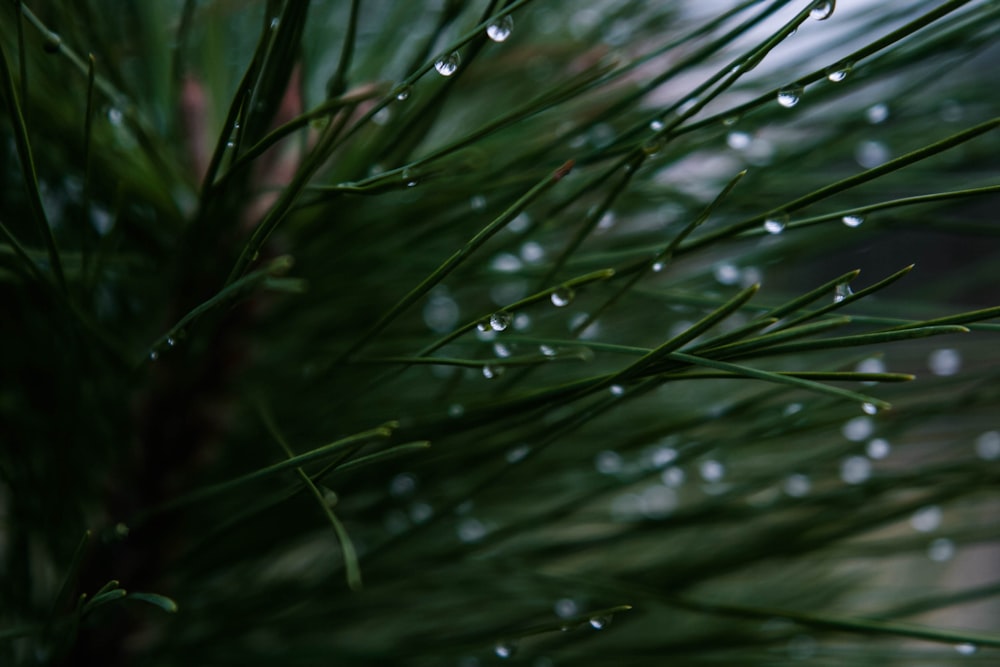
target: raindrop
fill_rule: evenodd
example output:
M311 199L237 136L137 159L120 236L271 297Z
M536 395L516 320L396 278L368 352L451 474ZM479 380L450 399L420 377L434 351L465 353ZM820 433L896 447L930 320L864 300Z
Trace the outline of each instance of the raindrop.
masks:
M817 2L810 11L810 18L820 21L828 19L833 14L835 7L835 0L824 0L826 1Z
M609 229L615 225L616 221L616 217L614 213L610 211L606 211L602 216L600 220L597 225L597 229L601 230L605 230Z
M642 146L642 151L647 156L654 156L664 147L664 141L660 138L655 138L645 142Z
M442 57L437 60L434 65L435 70L441 75L446 77L451 76L456 72L459 66L461 58L459 52L454 52L446 57Z
M853 485L860 484L868 480L871 474L871 463L868 458L861 456L852 456L842 461L840 471L841 479L845 482Z
M887 120L890 114L888 106L883 103L878 103L868 108L865 112L866 120L871 124L879 124Z
M932 541L928 547L927 554L929 559L935 562L945 562L951 560L954 556L956 550L954 542L948 538L937 538Z
M123 112L119 109L115 107L110 107L107 112L107 116L109 121L112 125L119 126L123 123Z
M419 502L412 504L409 511L411 520L417 524L424 523L432 517L434 512L433 507L429 504L425 502Z
M489 24L486 29L487 36L494 42L503 42L507 40L511 34L513 27L513 17L509 14L496 21Z
M968 642L964 642L955 645L955 649L958 654L965 656L969 656L973 655L977 653L978 649L977 645Z
M658 132L664 129L665 125L663 121L659 119L654 119L649 123L649 127L653 132Z
M551 293L550 297L551 303L557 307L565 307L571 303L575 295L574 291L567 286L563 286L556 289Z
M807 495L811 489L811 481L809 477L803 474L796 473L788 476L784 481L783 487L784 493L791 497L799 498Z
M783 416L791 416L800 413L804 406L800 403L789 403L783 410Z
M516 255L506 252L502 252L494 256L490 264L491 268L495 271L506 273L511 273L519 271L522 267L522 262Z
M280 18L278 17L273 17L270 22L270 28L273 30L277 29L280 24Z
M472 517L461 519L457 527L458 536L461 541L467 543L472 543L477 542L483 539L487 532L486 528L482 522Z
M516 463L525 459L530 452L530 446L523 444L506 451L505 458L508 463Z
M395 98L399 101L403 101L407 100L410 96L412 92L412 87L408 85L404 85L396 89L395 94Z
M166 341L165 341L168 347L174 347L176 344L176 340L175 338L171 336L172 337L167 337Z
M650 461L654 468L662 468L673 462L677 456L677 451L671 447L657 447L651 452Z
M782 233L786 227L787 223L787 217L775 217L766 219L763 224L763 227L767 233L774 235Z
M610 450L605 450L598 453L595 459L595 467L597 471L603 474L612 474L620 472L624 466L622 458L617 452Z
M656 261L651 266L651 270L657 273L662 272L665 267L665 263L661 261Z
M152 361L156 361L159 357L159 353L155 350L151 350L149 354L149 360Z
M852 67L851 63L843 63L827 70L826 77L829 81L834 83L841 82L847 78L851 71Z
M489 319L489 326L495 331L504 331L509 327L513 319L512 315L508 312L504 311L499 311L492 314Z
M482 332L486 332L491 331L490 324L488 320L480 320L476 325L477 331Z
M381 126L386 125L390 121L392 113L388 107L383 107L376 112L371 118L372 122Z
M589 619L590 626L596 630L601 630L607 627L611 623L612 619L611 615L602 615L598 616L594 616Z
M841 430L844 437L848 440L854 442L860 442L869 438L874 430L874 424L871 418L867 416L861 416L849 420L844 424Z
M231 140L227 142L226 147L229 149L233 149L235 146L235 142Z
M882 438L876 438L869 441L866 446L866 455L873 460L880 460L886 458L889 454L891 450L891 446L889 442Z
M525 313L518 313L515 317L513 323L514 329L518 331L525 331L529 329L531 325L531 319L529 315Z
M422 315L424 323L429 329L437 333L447 333L453 330L459 319L459 308L454 299L444 294L440 294L431 297L425 306Z
M505 367L503 366L491 364L485 364L482 368L482 374L485 379L495 379L499 377L504 373Z
M497 357L502 358L506 358L510 357L512 353L510 349L505 343L495 342L493 346L494 352Z
M514 643L507 641L500 641L494 647L494 652L496 656L502 659L507 659L513 656L516 649Z
M520 253L521 258L526 262L530 264L534 264L543 260L545 255L545 251L542 245L534 241L528 241L521 246Z
M555 614L561 618L570 618L576 616L579 612L579 607L576 601L570 598L563 598L556 601L554 608Z
M853 295L853 291L848 283L844 283L836 285L833 299L834 303L839 303L849 296Z
M610 386L609 390L612 395L616 397L622 396L625 392L625 388L621 385L616 384Z
M707 482L718 482L722 480L725 474L725 465L715 459L710 459L700 463L699 468L700 476Z
M470 203L471 208L476 211L480 211L485 209L487 203L485 198L481 195L476 195L471 198Z
M976 452L979 457L984 460L995 460L1000 459L1000 432L996 431L988 431L983 433L976 439L975 446Z
M891 159L891 153L888 147L884 143L873 140L866 140L859 142L855 150L855 158L859 165L865 168L873 168L885 163Z
M778 104L785 108L792 108L798 104L804 91L802 86L798 85L793 85L778 90L777 97Z
M942 520L942 511L939 505L929 505L914 512L910 519L910 523L913 528L919 532L932 532L939 528Z
M855 228L861 225L865 221L865 217L863 215L853 214L842 216L842 221L844 225L851 228Z
M553 347L548 345L543 344L538 347L540 352L543 356L551 357L556 356L557 350Z
M933 351L928 358L928 367L934 375L943 376L949 376L954 375L959 372L962 362L961 355L957 350L949 348L944 348Z
M401 473L392 478L389 487L390 494L395 497L403 497L411 495L416 491L417 485L417 479L415 475L411 473Z
M735 265L728 263L725 263L715 266L713 273L716 280L723 285L733 285L739 282L740 278L740 271Z
M683 485L686 477L684 470L678 466L673 466L664 470L660 476L662 483L669 488L677 488Z
M862 405L862 410L865 414L870 415L874 415L878 413L878 408L875 404L868 402L863 402Z
M532 222L530 216L526 213L522 212L507 225L507 229L515 233L520 233L526 231L530 226Z
M729 147L734 150L745 150L752 144L752 138L749 133L737 131L734 131L727 134L726 142Z

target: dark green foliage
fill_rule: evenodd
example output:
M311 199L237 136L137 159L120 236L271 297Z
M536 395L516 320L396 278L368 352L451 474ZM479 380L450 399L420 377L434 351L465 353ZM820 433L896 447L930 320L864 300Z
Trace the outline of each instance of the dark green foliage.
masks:
M1000 658L997 518L1000 462L996 271L1000 100L993 89L1000 4L988 1L840 3L777 0L709 3L503 1L13 2L0 3L0 161L0 664L476 665L507 661L533 665L785 664L852 665L994 664Z

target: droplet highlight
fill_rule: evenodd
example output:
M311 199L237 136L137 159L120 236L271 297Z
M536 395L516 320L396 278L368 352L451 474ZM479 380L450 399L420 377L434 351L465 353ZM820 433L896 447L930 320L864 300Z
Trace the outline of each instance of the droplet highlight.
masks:
M575 295L574 291L569 286L563 286L553 291L550 296L550 299L553 305L557 307L564 307L569 305L572 301Z
M835 10L835 0L825 0L816 3L810 11L810 18L820 21L830 18Z
M777 101L779 105L785 108L794 108L799 102L803 93L803 87L798 85L794 85L780 89L777 94Z
M859 226L864 223L865 219L864 215L854 214L842 216L842 223L846 226L852 228L860 227Z
M449 77L453 75L458 70L461 59L459 52L454 52L447 56L439 58L434 65L435 70L442 76Z
M498 332L506 330L510 325L513 320L511 313L504 311L499 311L492 314L489 319L489 325L492 330Z
M486 33L489 39L498 43L506 41L511 35L513 27L513 17L509 14L496 21L489 24L486 29Z

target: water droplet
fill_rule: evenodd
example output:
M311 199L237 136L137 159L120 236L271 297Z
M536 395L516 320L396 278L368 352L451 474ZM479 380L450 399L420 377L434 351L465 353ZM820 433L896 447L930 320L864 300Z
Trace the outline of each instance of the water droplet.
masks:
M518 313L514 319L513 326L516 331L527 331L531 326L531 317L525 313Z
M502 252L494 256L490 263L491 268L495 271L503 273L513 273L519 271L522 267L522 262L516 255L506 252Z
M488 38L495 42L505 42L509 37L513 28L513 16L509 14L496 21L491 23L487 26L486 31Z
M553 305L557 307L565 307L571 303L575 295L574 291L569 286L562 286L553 291L550 296L550 299Z
M416 491L418 482L417 477L411 473L405 472L395 475L390 482L389 487L390 496L399 497L405 497L411 495Z
M442 57L437 60L434 65L435 70L441 75L446 77L451 76L456 72L460 64L460 55L458 52L454 52L446 57Z
M888 106L883 103L878 103L868 108L865 112L866 120L871 124L879 124L887 120L890 114Z
M664 140L658 137L649 140L642 145L642 151L647 156L654 156L664 147Z
M673 465L672 467L665 469L660 476L662 482L666 487L675 489L683 485L686 479L686 475L683 469Z
M376 112L371 118L372 122L377 125L382 126L386 125L391 119L392 113L388 107L383 107Z
M726 142L729 147L734 150L745 150L752 144L752 137L749 133L737 131L734 131L727 134L726 138Z
M799 498L807 495L811 489L811 481L809 477L803 474L796 473L788 476L784 481L783 486L784 493L791 497Z
M995 460L1000 459L1000 432L996 431L987 431L978 436L975 443L975 449L978 457L984 460Z
M715 266L713 270L713 274L715 278L720 284L727 285L733 285L738 283L740 279L740 270L735 265L728 263L724 263Z
M491 330L489 320L480 320L476 325L476 327L479 332L486 332Z
M649 129L655 132L658 132L664 129L665 125L663 121L659 119L653 119L649 124Z
M624 463L620 454L612 450L605 450L598 453L595 458L595 467L597 471L603 474L614 474L619 472L624 468Z
M271 19L270 24L270 29L274 30L278 28L280 24L280 20L279 17L275 17Z
M621 385L616 384L610 386L609 390L612 396L619 397L625 394L625 388Z
M416 524L424 523L432 517L434 513L434 509L429 503L423 502L415 502L410 507L409 512L411 520Z
M944 348L933 351L928 358L928 366L932 373L938 376L949 376L957 374L961 368L962 362L961 354L957 350L949 348Z
M951 560L954 556L956 550L954 542L948 538L937 538L932 541L928 547L927 554L929 559L935 562L945 562Z
M110 107L107 112L107 116L109 121L112 125L119 126L123 123L123 112L119 109L115 107Z
M601 630L607 627L611 622L613 618L609 615L602 615L598 616L589 617L589 625L596 630Z
M650 462L653 467L657 469L663 468L667 466L675 460L677 456L677 451L673 447L665 446L660 446L653 449L650 454Z
M482 374L485 379L495 379L499 377L504 373L505 367L503 366L491 364L485 364L482 368Z
M855 150L855 158L859 165L865 168L873 168L885 163L891 159L891 151L884 143L874 140L865 140L859 142Z
M474 195L470 200L470 205L473 210L478 211L484 210L486 206L487 202L485 197L481 195Z
M538 347L540 352L543 356L551 357L556 356L557 350L553 347L548 345L543 344Z
M852 456L843 460L841 464L840 473L841 479L846 483L854 485L863 483L868 480L871 474L871 463L868 458L861 456Z
M467 543L473 543L482 540L486 535L487 531L485 525L476 518L468 517L463 519L458 523L457 530L458 536L461 541Z
M516 648L513 642L507 641L500 641L494 647L494 652L496 656L502 659L507 659L512 657L516 651Z
M781 217L775 217L766 219L763 224L763 228L770 234L775 235L782 233L786 227L787 223L787 216L783 216Z
M865 440L871 436L874 429L874 424L871 418L867 416L861 416L849 420L844 424L841 430L843 436L848 440L854 442L860 442Z
M869 441L866 446L866 455L873 460L880 460L886 458L889 454L891 450L891 446L889 442L883 438L876 438Z
M496 342L493 346L494 352L497 357L502 358L506 358L510 357L512 353L509 347L505 344L500 342Z
M444 294L437 294L430 298L424 308L422 314L424 324L431 330L437 333L448 333L452 331L458 322L460 314L459 306L454 299Z
M854 214L842 216L842 221L844 225L851 228L855 228L861 225L865 220L864 215Z
M655 261L651 266L651 270L657 273L662 272L665 267L665 263L662 261Z
M616 217L614 213L610 211L606 211L602 216L597 225L597 229L602 230L606 230L611 228L615 225L616 221Z
M526 231L530 226L532 222L530 216L526 213L522 212L507 225L507 229L515 233L520 233Z
M707 482L713 483L721 481L725 474L725 466L719 461L712 459L699 463L699 472L702 478Z
M970 656L975 654L978 652L978 648L975 644L967 642L963 642L955 645L955 649L958 654L965 656Z
M810 11L810 18L820 21L828 19L833 14L835 7L835 0L826 0L816 3Z
M545 251L542 245L534 241L527 241L521 246L520 253L521 258L526 262L530 264L535 264L541 262L545 256Z
M579 608L577 602L570 598L563 598L556 601L554 608L556 615L561 618L570 618L576 616L579 612Z
M865 414L870 415L874 415L878 413L878 408L875 404L868 402L864 402L862 405L862 410Z
M492 314L489 319L489 326L495 331L505 331L511 323L513 319L512 315L508 312L504 311L499 311Z
M802 411L803 407L802 403L789 403L783 410L783 416L791 416L796 414Z
M175 338L171 336L172 337L167 337L166 341L165 341L168 347L174 347L176 344L176 340Z
M798 104L804 91L802 86L798 85L793 85L780 89L777 94L777 98L778 104L785 108L792 108Z
M839 303L849 296L853 295L853 291L848 283L844 283L836 285L833 299L834 303Z
M465 410L463 405L458 403L450 405L448 409L448 415L453 418L457 418L463 415Z
M507 451L505 455L506 461L510 463L516 463L525 459L530 452L530 446L526 444L522 444Z
M151 350L148 357L150 361L156 361L159 357L159 352L155 350Z
M914 512L910 519L911 526L918 532L932 532L938 529L941 523L943 514L940 506L934 505L929 505Z
M412 87L408 85L404 85L399 87L394 91L397 101L403 101L407 100L410 96L412 92Z
M829 68L826 72L826 77L829 81L834 83L841 82L847 78L851 71L852 67L851 63L842 63L842 64Z

